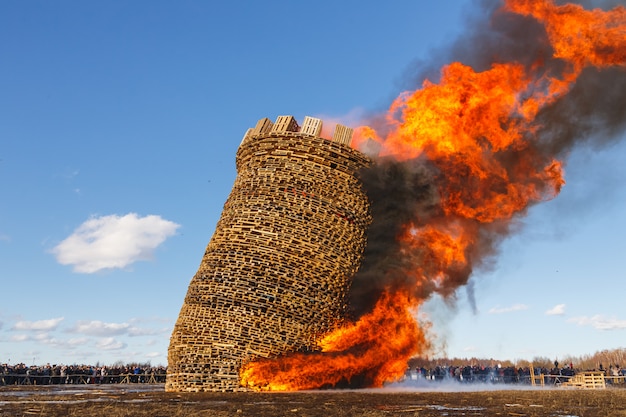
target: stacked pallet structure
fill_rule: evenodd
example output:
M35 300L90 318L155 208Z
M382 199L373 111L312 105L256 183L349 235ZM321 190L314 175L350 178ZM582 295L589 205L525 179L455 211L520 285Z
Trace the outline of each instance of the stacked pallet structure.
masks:
M351 129L338 125L332 140L320 138L322 123L320 119L306 117L301 128L292 116L281 116L273 123L268 119L262 119L245 134L236 156L237 178L197 272L193 277L171 337L168 355L167 391L236 391L245 389L239 385L239 368L252 359L275 357L288 352L317 350L318 339L344 319L350 283L360 264L366 241L366 232L371 220L368 200L355 173L372 162L368 157L350 147Z

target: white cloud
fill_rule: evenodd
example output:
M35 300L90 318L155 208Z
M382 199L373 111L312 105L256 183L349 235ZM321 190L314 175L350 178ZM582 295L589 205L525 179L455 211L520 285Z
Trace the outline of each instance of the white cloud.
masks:
M162 317L151 317L147 318L141 317L135 317L128 320L129 322L134 324L137 323L161 323L172 324L173 322L172 318Z
M15 323L12 329L17 330L40 331L47 331L56 329L60 323L64 318L62 317L50 319L35 321L19 321Z
M10 242L11 240L10 236L6 235L7 234L0 233L0 241Z
M83 345L89 341L85 338L79 339L76 338L72 339L67 339L61 338L61 339L53 337L46 333L42 333L35 336L34 339L38 341L41 344L46 344L52 346L59 347L65 349L74 349L75 347Z
M564 315L565 313L565 304L559 304L550 309L545 312L546 315Z
M137 261L151 259L154 250L169 237L175 234L180 225L155 215L140 217L133 212L123 216L111 215L99 217L93 217L83 223L68 237L51 250L60 264L65 265L73 265L74 272L87 273L93 273L107 269L123 268Z
M96 343L96 345L99 349L106 350L117 350L124 349L127 345L124 343L120 341L115 340L113 337L108 337L102 339Z
M163 353L161 352L150 352L145 355L145 356L152 359L153 358L155 358L163 356Z
M43 332L42 333L38 333L32 338L35 340L43 342L46 341L51 340L49 333Z
M169 333L173 329L169 328L151 329L146 328L132 327L128 329L128 335L131 336L149 336Z
M30 336L26 334L18 334L14 335L11 335L10 340L13 342L22 342L30 340Z
M88 339L86 338L71 338L66 341L68 346L79 346L83 345L88 342Z
M67 332L85 334L95 336L108 336L124 334L129 331L130 325L127 323L107 323L95 320L97 321L77 321L76 324Z
M53 337L46 333L42 333L37 335L33 338L39 343L37 344L45 344L53 346L59 346L63 347L66 343L62 340L57 339Z
M496 307L492 308L487 312L490 314L500 314L513 312L518 311L526 310L530 307L524 304L516 304L508 307Z
M568 321L576 324L580 326L590 326L596 329L601 330L617 330L626 329L626 320L621 320L614 318L607 318L601 315L595 315L591 317L584 316L571 318Z

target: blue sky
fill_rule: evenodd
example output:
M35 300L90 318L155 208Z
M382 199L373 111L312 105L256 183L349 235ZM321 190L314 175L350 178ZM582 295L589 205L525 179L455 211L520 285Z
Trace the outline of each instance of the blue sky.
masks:
M290 114L302 121L305 115L350 121L367 112L384 110L400 92L413 85L420 66L438 61L447 44L464 33L467 16L481 12L472 0L447 0L443 2L396 1L389 4L368 1L268 2L149 1L57 2L8 0L0 3L0 280L0 363L107 363L136 361L166 364L168 340L190 280L196 271L235 178L235 153L243 135L259 118ZM453 310L434 299L424 308L433 322L440 354L517 359L585 354L626 345L626 312L622 304L624 236L626 229L625 145L622 141L602 149L576 149L566 164L566 186L558 198L536 207L520 222L519 232L504 242L490 269L473 275L477 312L473 312L462 287Z

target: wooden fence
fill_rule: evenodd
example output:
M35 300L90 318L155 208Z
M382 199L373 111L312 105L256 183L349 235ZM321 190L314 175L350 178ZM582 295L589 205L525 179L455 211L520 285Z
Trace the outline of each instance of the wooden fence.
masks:
M95 376L86 374L74 374L62 376L15 374L0 374L0 386L15 385L78 385L101 384L165 384L166 374L150 374L124 374L99 376Z

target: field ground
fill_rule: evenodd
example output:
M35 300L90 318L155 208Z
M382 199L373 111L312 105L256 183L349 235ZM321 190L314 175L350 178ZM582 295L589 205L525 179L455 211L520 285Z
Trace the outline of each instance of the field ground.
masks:
M379 417L411 416L430 417L480 416L531 417L626 417L626 389L582 390L560 388L520 389L484 389L467 386L460 390L394 389L299 392L291 393L165 393L162 385L117 385L45 386L36 387L8 386L0 387L0 417L37 416L55 417L66 416L75 417L96 416L119 417L136 416L157 417L236 416L273 417L277 416L310 417L352 416Z

